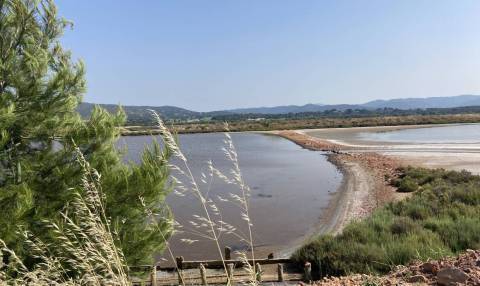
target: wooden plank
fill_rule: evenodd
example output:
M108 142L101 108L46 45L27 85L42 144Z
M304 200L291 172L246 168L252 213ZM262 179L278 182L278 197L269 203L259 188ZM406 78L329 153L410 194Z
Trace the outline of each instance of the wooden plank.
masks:
M234 264L230 263L228 264L227 265L227 279L228 277L227 281L227 285L233 285L234 283Z
M152 266L150 265L140 265L136 266L132 266L128 268L133 272L138 271L146 271L152 268ZM176 271L176 267L172 266L166 267L167 266L156 265L156 270L159 271L166 271L170 272L172 271Z
M202 284L203 286L207 286L208 284L207 276L206 274L206 270L204 266L202 265L204 264L200 264L199 269L200 269L200 273Z
M283 282L284 280L284 275L283 264L278 264L277 266L278 282Z
M208 284L211 285L221 284L225 285L225 280L227 279L227 275L207 275ZM178 277L172 277L170 278L158 278L157 283L158 286L165 285L178 285ZM241 283L246 283L251 282L251 275L247 273L236 273L234 276L235 280ZM201 276L194 276L184 277L184 281L185 285L201 285ZM289 273L291 274L284 273L284 281L302 281L303 274L298 273ZM278 281L277 273L267 274L267 273L262 276L262 281L265 283L270 282L274 282ZM141 285L148 285L150 281L137 280L132 283L134 286Z
M312 280L312 269L311 264L310 262L306 262L304 266L304 279L303 277L304 282L306 282L310 283Z
M151 280L150 278L151 282L151 286L157 286L157 273L156 266L153 266L151 270Z
M224 259L227 260L231 260L231 248L229 247L225 247L225 254Z
M178 257L176 257L176 265L178 268L179 269L184 269L183 266L184 257L182 256ZM199 268L197 267L199 266L195 267L195 268Z
M231 263L234 264L234 267L237 268L245 266L244 261L236 260L225 260L224 262L221 260L207 260L205 261L182 261L182 269L193 269L198 268L200 264L203 264L205 268L212 269L219 269L224 268L224 263L226 265ZM276 259L262 259L248 260L249 264L255 263L259 263L261 265L269 264L288 263L294 263L288 258L278 258Z
M178 278L178 285L185 285L185 282L183 270L179 269L177 270Z
M261 282L262 282L262 276L263 272L262 271L261 264L257 262L255 267L256 275L256 281Z

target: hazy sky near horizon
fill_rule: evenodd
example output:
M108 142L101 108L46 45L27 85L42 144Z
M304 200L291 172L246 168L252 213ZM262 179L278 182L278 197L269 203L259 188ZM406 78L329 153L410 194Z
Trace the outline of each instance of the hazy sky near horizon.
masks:
M57 0L60 14L74 23L74 29L66 31L63 42L73 53L74 57L84 59L87 69L88 90L84 101L99 103L120 103L124 105L173 105L199 111L246 107L315 103L331 104L342 103L362 103L370 100L409 97L449 96L480 93L480 0L350 0L283 0L189 0L140 0L136 1L114 0Z

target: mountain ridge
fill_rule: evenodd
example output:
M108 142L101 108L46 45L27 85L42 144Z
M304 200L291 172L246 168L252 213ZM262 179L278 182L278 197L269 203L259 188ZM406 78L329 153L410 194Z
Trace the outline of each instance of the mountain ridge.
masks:
M131 122L143 121L152 116L148 110L154 110L166 119L187 120L192 120L220 115L239 114L255 114L259 115L263 114L267 115L312 112L321 112L329 110L335 110L344 111L350 109L373 109L390 108L404 110L415 109L438 108L451 108L469 106L480 106L480 95L462 95L446 97L406 98L401 98L385 100L375 100L360 104L339 104L327 105L319 104L289 105L266 107L240 108L227 110L223 110L204 112L194 111L179 107L173 106L150 106L146 105L136 106L131 105L123 106ZM82 102L78 108L79 113L84 117L88 117L91 111L96 104L92 103ZM119 105L109 104L98 104L111 112L115 111Z

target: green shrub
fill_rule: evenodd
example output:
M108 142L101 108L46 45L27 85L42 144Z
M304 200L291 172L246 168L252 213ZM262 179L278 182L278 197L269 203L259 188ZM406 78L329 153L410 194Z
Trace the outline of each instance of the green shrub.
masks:
M394 222L390 225L390 230L393 235L405 235L409 234L413 232L418 228L414 221L409 218L403 217L398 217L400 218L395 218Z
M415 180L409 177L407 177L402 179L397 182L397 187L399 192L405 192L405 193L409 192L413 192L417 190L419 186L418 185Z
M418 220L422 220L427 218L432 214L430 210L420 204L416 204L412 203L413 204L408 204L405 211L406 211L406 213L411 219Z
M435 229L435 231L447 246L454 252L458 252L467 249L477 249L480 245L480 218L469 218L463 217L455 220L451 219L447 219L431 223L425 227L431 227L431 229Z

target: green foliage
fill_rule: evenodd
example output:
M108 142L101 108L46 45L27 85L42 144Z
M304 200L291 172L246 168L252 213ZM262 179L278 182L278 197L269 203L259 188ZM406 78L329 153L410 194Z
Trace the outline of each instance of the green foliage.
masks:
M62 49L59 40L68 22L58 17L55 5L49 0L0 0L0 205L2 212L0 219L0 238L21 255L22 245L17 232L20 228L28 230L48 244L51 231L45 227L45 220L58 220L60 211L68 211L74 194L82 191L82 171L75 160L75 146L79 147L89 164L102 175L101 182L106 203L106 213L118 234L119 242L129 264L137 264L151 262L153 252L160 251L164 246L164 239L170 232L169 222L171 216L167 208L162 205L169 188L167 183L168 173L166 161L170 154L157 144L144 152L141 165L122 163L120 152L114 147L119 134L118 127L124 124L126 119L123 110L118 109L116 113L110 113L96 106L86 122L75 112L85 90L84 67L81 62L73 63L69 52ZM139 197L143 197L146 207L158 215L159 233L146 219Z
M474 249L480 247L480 183L480 177L472 175L465 171L459 172L418 168L407 168L402 170L403 176L397 182L399 186L409 185L416 186L416 192L409 198L402 201L392 203L376 211L367 219L351 223L337 236L322 235L305 245L294 254L293 258L300 262L309 261L314 263L320 270L320 275L342 275L350 273L384 273L390 270L392 266L407 263L415 259L435 259L445 255L457 253L469 248Z
M409 178L405 178L403 179L398 181L396 185L399 192L406 192L404 193L412 192L416 191L418 188L418 186L414 179Z

